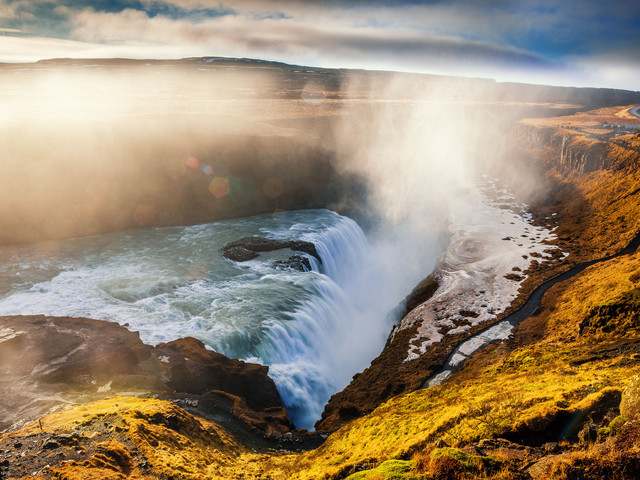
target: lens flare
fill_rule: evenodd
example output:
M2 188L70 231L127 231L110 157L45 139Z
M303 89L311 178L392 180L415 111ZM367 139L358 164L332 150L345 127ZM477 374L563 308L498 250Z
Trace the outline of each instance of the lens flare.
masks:
M207 266L200 264L195 264L190 266L188 271L185 277L190 281L196 281L205 280L207 277Z
M318 105L324 102L326 96L324 87L320 84L316 82L309 82L302 91L301 96L305 102L311 105Z
M188 157L185 163L186 163L186 165L193 169L196 169L200 167L200 163L198 159L192 156L191 156L189 157Z
M256 201L256 189L254 181L252 179L243 177L230 177L230 196L232 201L238 205L244 206Z
M226 197L231 192L230 183L228 178L220 177L215 177L211 182L209 188L210 193L216 198L220 199Z

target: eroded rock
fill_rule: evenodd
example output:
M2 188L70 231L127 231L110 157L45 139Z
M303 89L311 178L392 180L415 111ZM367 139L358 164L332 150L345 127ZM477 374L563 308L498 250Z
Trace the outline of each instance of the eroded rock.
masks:
M622 393L620 405L620 414L630 418L638 417L640 414L640 375L637 375L632 378Z
M184 338L154 347L143 343L138 335L115 323L82 318L31 316L0 317L0 431L12 430L49 412L75 404L94 401L117 393L155 395L172 401L188 399L190 408L204 414L233 417L233 421L252 432L271 437L288 432L294 428L287 416L274 382L268 375L268 367L236 360L205 348L205 344L194 338ZM212 393L234 396L235 402L217 404L215 409L204 401Z
M253 236L251 237L244 237L236 241L229 243L219 250L226 259L240 262L250 260L257 257L259 252L267 252L285 249L289 249L306 253L316 258L321 262L321 259L314 244L310 242L303 241L283 240L273 239L262 237Z

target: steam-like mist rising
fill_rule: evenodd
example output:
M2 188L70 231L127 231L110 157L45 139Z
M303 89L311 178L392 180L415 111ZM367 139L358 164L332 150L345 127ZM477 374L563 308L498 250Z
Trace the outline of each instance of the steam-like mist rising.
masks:
M346 74L342 72L241 61L195 59L176 65L159 62L115 62L97 66L90 62L68 65L62 61L0 72L7 87L2 94L7 107L0 118L1 169L0 219L6 228L0 233L0 244L52 241L47 248L35 247L38 256L61 257L55 240L132 228L204 223L216 220L297 209L332 208L365 220L370 227L366 259L346 277L349 281L318 293L323 298L308 302L311 314L304 313L303 328L294 322L286 333L269 344L275 352L282 337L293 346L304 345L299 357L274 360L272 371L304 426L311 426L331 394L342 388L380 351L391 328L387 315L419 281L433 270L450 239L449 222L452 200L476 187L479 174L496 170L509 148L505 126L520 113L511 105L498 106L493 82L375 73ZM304 363L309 361L322 378L315 383ZM326 312L334 312L327 329L318 323ZM324 257L342 258L346 251L328 251ZM237 350L247 358L261 358L260 353ZM23 288L18 284L0 289L5 294ZM314 309L322 303L322 316ZM214 248L207 256L219 255Z
M370 188L369 206L379 222L374 232L374 244L388 260L389 274L405 293L432 270L438 257L445 249L449 239L448 220L453 200L477 185L479 175L495 168L507 152L508 134L505 123L517 115L513 108L506 114L487 100L488 86L484 81L474 85L469 80L429 79L400 75L377 78L366 87L370 95L367 102L349 104L337 129L336 148L342 169L364 176ZM363 86L357 81L350 88L361 91Z

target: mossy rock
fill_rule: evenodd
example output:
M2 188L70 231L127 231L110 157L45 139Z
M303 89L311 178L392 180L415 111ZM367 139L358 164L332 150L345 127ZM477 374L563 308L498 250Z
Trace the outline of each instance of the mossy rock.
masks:
M640 415L640 375L634 376L623 391L620 406L620 414L631 419Z
M458 462L466 472L475 472L486 469L487 470L493 470L500 466L501 462L496 457L476 455L470 454L458 449L449 447L435 449L430 455L433 460L445 457L451 457Z
M618 435L626 423L628 419L626 416L621 415L616 417L610 422L608 426L598 429L597 433L598 441L603 441L612 436Z
M423 475L414 473L414 462L410 461L394 460L389 460L374 469L356 473L349 476L346 480L365 480L370 478L372 479L397 480L422 480L428 478Z

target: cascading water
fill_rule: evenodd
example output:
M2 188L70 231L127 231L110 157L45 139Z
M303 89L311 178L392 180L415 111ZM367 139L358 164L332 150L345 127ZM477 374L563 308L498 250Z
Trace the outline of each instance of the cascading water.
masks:
M87 317L115 321L139 332L143 341L153 344L186 336L198 337L209 347L230 357L260 362L268 365L291 417L298 427L311 428L331 395L346 385L355 373L362 370L381 349L390 328L384 317L416 280L410 278L401 283L389 270L381 253L370 247L363 233L355 222L328 210L310 210L266 215L193 226L134 230L40 245L0 249L0 315L19 314L38 314ZM309 256L312 272L280 271L274 263L293 255L292 251L279 251L262 254L254 260L238 263L225 260L217 250L225 244L248 235L311 241L315 244L322 263ZM421 271L428 271L433 265L424 265Z

